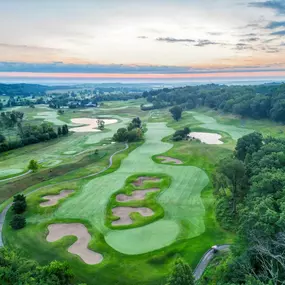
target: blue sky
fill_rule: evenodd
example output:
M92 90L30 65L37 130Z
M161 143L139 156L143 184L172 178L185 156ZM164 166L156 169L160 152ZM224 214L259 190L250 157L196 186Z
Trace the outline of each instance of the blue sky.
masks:
M54 72L157 73L214 72L240 70L244 71L269 70L285 70L285 1L225 0L146 0L142 1L126 0L107 0L103 1L91 0L51 0L47 1L27 0L2 0L0 4L0 72L22 71L39 72Z

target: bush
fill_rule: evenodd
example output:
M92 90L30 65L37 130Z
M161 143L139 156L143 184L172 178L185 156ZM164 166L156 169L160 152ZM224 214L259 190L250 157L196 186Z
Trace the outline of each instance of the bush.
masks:
M29 162L28 169L34 171L38 170L39 166L37 161L36 160L32 160Z
M24 216L20 215L14 215L10 223L10 225L14 230L18 230L24 228L26 224L26 220Z
M17 194L19 195L15 195L13 199L13 202L21 201L25 201L26 203L26 197L22 194Z
M183 137L179 135L178 136L174 136L173 139L173 141L179 141L183 140Z
M26 201L17 201L13 203L12 208L13 212L16 214L21 214L26 210L27 206Z

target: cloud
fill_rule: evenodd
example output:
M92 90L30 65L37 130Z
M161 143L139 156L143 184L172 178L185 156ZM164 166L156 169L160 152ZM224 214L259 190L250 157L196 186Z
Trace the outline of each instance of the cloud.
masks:
M95 73L99 73L108 75L113 73L116 74L186 74L209 73L234 72L279 71L285 71L284 63L273 64L271 65L265 65L238 66L215 68L195 68L184 66L170 66L148 65L138 65L100 64L66 64L61 62L51 63L36 63L14 62L0 62L0 72L21 72L44 73L64 73L68 74L77 73L82 73L86 74ZM272 49L268 52L275 52L277 51ZM241 46L248 46L245 44L238 44Z
M223 33L221 32L208 32L208 35L217 36L223 35Z
M281 30L281 31L272 32L271 35L280 36L285 36L285 30Z
M243 42L255 42L260 40L260 38L256 37L253 37L244 39L240 40Z
M270 22L266 27L268 29L273 29L283 27L285 27L285 21L272 21L274 22Z
M157 41L171 43L194 43L195 41L196 40L184 38L180 38L166 37L160 37L155 40Z
M210 41L211 40L198 40L198 43L194 45L196 46L201 47L202 47L210 45L217 45L218 43Z
M254 50L254 48L250 45L243 43L239 43L237 44L236 44L234 49L239 51L246 50Z
M249 6L254 7L263 8L267 8L275 10L277 13L281 14L285 14L285 4L284 0L272 0L272 1L254 2L249 3Z
M23 45L17 44L1 43L0 41L0 48L15 49L25 50L30 51L61 51L61 49L48 47L37 46Z

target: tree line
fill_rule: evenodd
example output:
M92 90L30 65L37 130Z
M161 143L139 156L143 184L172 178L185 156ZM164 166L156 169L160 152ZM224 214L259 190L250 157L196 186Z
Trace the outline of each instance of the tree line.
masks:
M199 107L205 106L216 110L220 110L224 112L228 112L257 119L271 119L271 120L284 123L285 121L285 84L268 84L252 86L232 86L209 84L211 85L190 86L171 89L167 88L159 90L144 91L143 96L153 106L149 107L140 106L142 110L148 109L158 109L177 105L184 109L193 109Z
M40 266L36 261L29 260L23 257L18 253L5 248L0 248L0 276L1 284L26 285L74 285L77 283L74 281L75 277L67 262L53 261L44 266ZM80 285L86 285L85 283Z
M3 152L36 143L46 141L57 138L60 136L68 135L69 130L67 125L59 126L57 130L53 128L52 124L45 122L40 125L32 125L24 122L24 113L17 111L10 112L1 112L0 117L0 152Z
M254 284L260 285L267 284L284 284L285 276L285 164L285 139L265 138L259 133L252 133L238 140L234 155L221 161L217 167L214 179L218 201L216 211L217 219L224 228L237 233L237 237L232 247L232 253L217 267L214 275L205 277L202 284ZM213 280L219 280L219 283L213 283Z

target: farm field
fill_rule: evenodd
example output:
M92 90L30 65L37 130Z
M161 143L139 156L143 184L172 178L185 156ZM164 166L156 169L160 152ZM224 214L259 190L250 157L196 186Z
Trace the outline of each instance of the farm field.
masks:
M71 123L72 118L108 118L117 119L116 123L108 125L103 132L76 132L63 139L37 144L12 151L1 157L0 169L7 170L7 175L13 175L24 169L31 158L41 160L43 170L78 162L97 148L102 156L95 161L91 160L87 164L48 181L41 181L28 186L24 191L31 194L27 196L28 208L26 213L27 225L24 229L15 232L10 227L11 211L9 211L4 225L3 236L5 247L19 249L25 256L36 260L41 264L54 260L68 261L80 282L84 282L90 285L97 284L140 285L147 284L152 285L163 284L175 258L181 255L194 269L204 253L215 244L227 244L233 240L234 234L222 230L215 219L215 200L211 178L216 164L221 159L231 154L237 139L256 130L278 134L280 126L266 122L263 128L253 120L246 120L246 124L241 124L239 118L232 118L207 110L198 110L183 113L182 119L177 122L172 119L167 109L143 112L139 108L140 102L108 102L101 108L74 112L67 110L62 116L52 110L46 111L44 107L40 110L32 110L29 115L31 119L48 120L55 125L60 122ZM146 125L146 131L143 143L129 143L129 149L124 149L124 144L118 143L112 144L111 138L118 128L126 126L134 116L139 116ZM193 132L217 134L222 144L208 144L197 141L172 141L171 136L175 131L188 126ZM89 240L80 253L73 252L72 245L83 236ZM89 176L107 167L111 155L118 151L123 151L114 156L111 168L97 176ZM54 237L51 228L60 229L62 235ZM46 195L56 201L43 207L47 200ZM54 113L46 117L45 112ZM8 204L8 199L0 208Z

